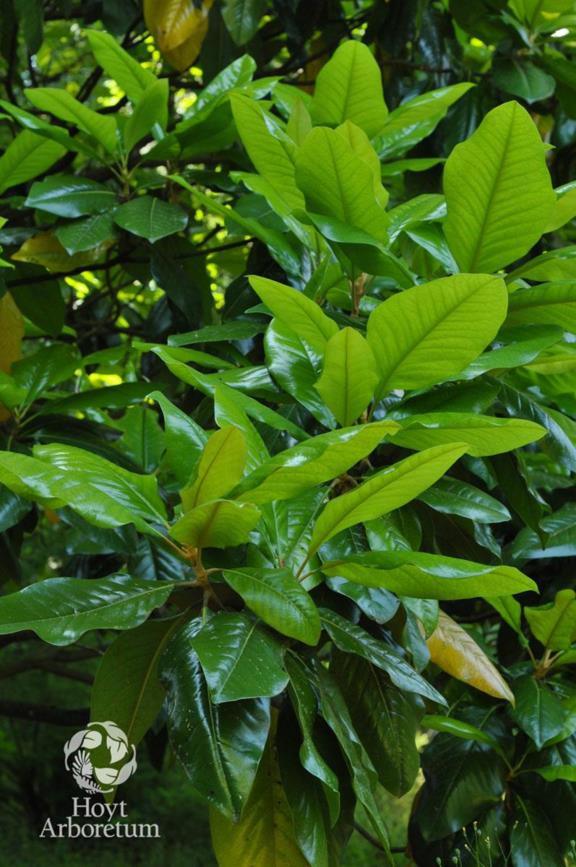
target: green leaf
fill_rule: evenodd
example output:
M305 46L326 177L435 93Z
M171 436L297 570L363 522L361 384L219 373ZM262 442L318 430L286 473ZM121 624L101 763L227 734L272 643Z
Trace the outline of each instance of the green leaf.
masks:
M142 581L119 573L102 579L50 578L31 585L19 591L0 598L0 634L9 634L31 630L44 641L59 646L71 644L88 631L98 629L131 629L139 625L147 618L151 611L164 603L174 588L174 583Z
M511 855L513 867L562 867L566 862L559 850L555 832L549 820L539 805L529 798L515 794L514 800L515 816L510 835Z
M320 637L321 627L319 614L311 597L288 569L268 570L246 569L226 569L223 574L229 586L241 596L247 606L266 623L282 634L309 645L316 645Z
M497 523L510 520L510 514L507 508L493 497L476 487L455 479L446 477L441 479L432 487L420 495L419 499L434 510L446 514L455 514L469 519L478 523Z
M116 204L116 194L106 186L90 179L73 176L59 175L52 175L44 180L33 184L25 202L26 206L57 215L70 218L93 214L109 210Z
M45 172L66 153L66 148L56 142L45 139L31 131L25 129L16 136L6 148L0 159L0 194L6 190L25 182Z
M320 613L323 626L338 649L345 653L353 654L361 657L387 673L394 685L404 691L414 693L440 704L447 704L443 696L423 678L398 654L383 641L375 638L368 632L329 609L321 608Z
M67 91L61 88L42 87L25 89L25 95L32 104L41 111L47 112L66 122L71 123L95 139L111 154L115 154L118 146L117 131L117 124L113 117L100 114L87 107L77 100Z
M537 590L537 585L529 578L513 567L487 565L441 555L407 551L376 551L368 553L351 555L345 560L325 563L321 570L331 576L341 576L351 581L371 587L384 588L403 596L443 600L512 595L530 590Z
M200 660L208 685L212 701L217 704L242 699L273 696L281 693L289 680L283 665L282 646L274 637L254 620L243 614L223 612L215 615L205 623L190 643Z
M534 742L537 749L541 749L545 742L557 736L563 729L566 716L566 710L560 701L548 687L530 676L525 676L515 684L514 689L516 704L513 714L515 720L520 727Z
M158 677L159 660L169 639L175 628L181 621L177 618L163 620L151 620L134 629L127 631L118 637L108 648L101 659L91 691L91 721L111 720L124 731L130 743L137 744L144 736L153 723L161 708L165 697L165 691Z
M129 153L135 145L148 135L152 131L156 138L160 138L168 123L169 82L165 79L154 81L141 96L132 114L128 119L124 128L123 137L126 150Z
M327 763L316 746L314 739L314 730L318 709L318 703L316 694L311 682L311 672L300 658L289 652L285 658L285 664L290 678L288 689L290 699L297 717L302 735L302 741L299 752L300 761L308 773L317 778L322 784L328 802L332 823L336 821L340 812L340 787L338 777Z
M381 132L388 112L383 93L381 71L368 46L356 40L349 40L342 43L328 62L321 69L316 79L314 95L311 106L311 112L314 123L318 125L337 126L348 119L361 128L371 138Z
M250 41L258 29L260 21L266 9L266 0L225 0L222 10L222 15L229 33L236 44L241 46Z
M482 275L462 274L440 279L408 289L394 295L378 306L371 314L368 321L367 337L378 364L381 376L380 393L396 388L412 389L432 385L460 372L483 351L495 336L505 317L507 306L507 292L504 282L499 278Z
M396 797L400 797L410 790L416 779L420 763L415 741L417 728L417 718L414 708L404 693L394 686L371 664L358 657L338 655L334 669L334 675L348 707L353 723L372 762L382 785Z
M97 62L108 75L114 79L132 102L138 102L143 96L147 88L155 84L157 80L153 73L143 67L122 48L115 37L108 33L90 29L86 31L86 36Z
M493 749L485 743L457 738L440 733L423 753L423 766L426 782L420 793L415 818L426 841L439 840L457 832L464 826L480 818L488 808L500 802L506 786L507 767ZM469 716L476 729L483 731L498 730L490 718L494 710L473 708Z
M211 547L220 548L236 546L248 541L250 533L255 527L260 518L260 510L251 503L241 503L229 500L219 499L198 506L183 514L170 529L170 535L176 540L193 547Z
M235 122L243 144L252 162L261 176L268 182L274 195L270 200L271 205L282 215L288 216L294 210L304 208L304 199L295 182L294 160L296 147L275 117L267 112L256 102L242 95L233 94L230 101Z
M211 702L198 657L190 645L202 625L197 619L190 622L171 637L160 662L160 676L167 689L167 717L170 740L175 753L188 774L191 784L203 799L229 817L238 820L250 793L267 738L270 722L269 701L262 699L231 702L214 706Z
M253 473L246 478L238 490L243 500L257 503L294 498L306 490L337 477L371 453L386 437L397 429L395 421L383 421L321 434L282 452L265 462Z
M194 481L181 492L182 503L186 511L207 502L223 497L231 491L241 479L246 464L247 452L246 439L241 431L231 426L226 426L211 435L202 453Z
M122 228L153 243L164 237L180 232L186 227L188 220L186 213L176 205L164 201L155 197L145 195L137 198L119 207L114 214L114 221Z
M380 156L387 159L404 153L432 133L438 124L445 117L450 106L458 100L474 86L471 82L462 82L454 85L429 91L401 104L389 114L375 143Z
M320 709L322 715L334 733L342 750L351 777L353 790L358 800L363 806L383 849L382 862L389 867L393 867L392 855L390 855L388 833L377 796L378 788L378 780L376 772L368 754L362 743L354 726L344 698L337 684L331 674L318 665L317 674L320 696Z
M538 131L530 115L516 102L508 102L490 111L470 139L456 146L446 162L444 174L444 187L448 208L445 232L451 250L463 271L488 272L498 270L523 256L538 241L551 217L555 202L555 196L546 165L544 148Z
M34 456L56 467L72 480L77 477L96 490L115 499L118 504L132 511L135 516L139 516L146 520L164 523L166 519L165 506L158 492L157 480L153 477L131 472L92 453L79 448L54 443L47 445L34 446Z
M302 292L267 278L252 275L249 279L250 284L256 293L276 318L283 324L292 329L314 349L317 353L322 354L328 341L338 333L338 325L322 311L321 307Z
M309 867L298 846L290 807L282 783L278 760L278 751L281 745L276 746L270 739L262 757L250 796L240 819L234 822L215 810L210 811L210 822L213 845L219 867Z
M494 61L492 68L493 80L495 85L505 92L521 98L530 104L548 98L554 93L556 86L555 78L525 58L513 58L503 57Z
M576 593L571 589L565 589L557 592L553 603L538 607L528 607L523 610L532 633L545 648L551 650L568 650L576 639Z
M562 248L553 249L527 261L516 269L509 275L508 280L511 283L519 279L538 282L557 281L566 281L573 280L576 275L576 245Z
M156 481L153 477L139 476L90 453L70 446L43 446L38 448L42 458L56 457L57 464L25 455L8 452L0 452L0 480L15 493L53 508L66 504L91 523L103 527L114 527L132 523L143 533L159 534L148 522L165 523L164 508L158 496ZM64 450L65 458L61 465L54 450Z
M572 283L567 281L556 283L546 283L537 287L519 289L510 295L508 314L506 324L511 326L520 325L531 325L535 323L540 323L548 325L556 325L572 333L576 333L576 286Z
M511 419L467 413L440 412L412 416L407 419L404 427L392 436L392 442L409 449L420 449L447 443L462 442L468 444L468 453L476 457L494 455L513 450L538 440L546 435L546 429L536 423L519 419Z
M336 334L326 343L323 372L315 387L339 423L343 426L350 425L363 413L373 396L378 379L375 360L369 345L359 332L347 326Z
M564 780L570 782L576 782L576 767L569 765L552 765L530 769L537 773L544 779L551 782L559 780Z
M337 131L318 126L309 133L296 156L296 181L306 200L307 209L314 214L323 215L349 227L362 230L367 235L379 242L387 240L388 219L381 203L382 195L375 195L373 170L354 150L347 139Z
M466 740L471 740L488 745L501 755L502 750L498 742L493 736L471 724L453 717L434 715L427 715L422 718L421 723L422 728L427 729L432 729L436 731L441 732Z
M268 368L274 379L283 390L305 408L326 428L334 428L337 422L315 388L321 368L321 358L297 332L275 319L268 327L264 341L265 357Z
M323 544L339 532L358 523L371 520L400 507L413 499L439 479L466 450L466 445L456 444L435 447L407 458L400 462L377 473L357 488L330 501L321 514L316 524L310 546L311 554Z
M154 391L149 393L147 397L157 402L161 408L164 418L165 437L167 453L167 462L170 468L175 475L181 487L186 485L208 441L208 434L194 421L175 405L159 391Z
M103 213L94 215L82 220L78 220L64 226L59 227L56 231L56 236L62 245L70 255L92 249L102 243L114 240L117 233L112 213Z

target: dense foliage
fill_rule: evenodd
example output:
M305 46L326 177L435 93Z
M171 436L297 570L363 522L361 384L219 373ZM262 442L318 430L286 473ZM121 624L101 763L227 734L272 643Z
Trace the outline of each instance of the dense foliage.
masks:
M562 867L574 851L576 803L576 597L569 559L576 553L572 475L576 467L576 245L576 183L571 180L576 130L575 3L570 0L392 0L388 3L280 0L81 3L2 0L2 226L0 526L0 633L14 677L44 661L63 677L82 652L99 658L90 698L92 720L113 720L137 743L176 754L210 813L214 852L221 867L334 867L355 827L373 841L377 863L395 864L381 792L401 797L418 785L406 838L410 863ZM45 708L0 701L0 714L51 721Z

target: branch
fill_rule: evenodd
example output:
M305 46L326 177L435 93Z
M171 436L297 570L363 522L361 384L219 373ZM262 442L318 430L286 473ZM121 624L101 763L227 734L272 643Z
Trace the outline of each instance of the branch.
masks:
M0 715L18 719L68 726L81 726L89 721L89 708L64 709L53 706L47 706L18 701L0 700Z

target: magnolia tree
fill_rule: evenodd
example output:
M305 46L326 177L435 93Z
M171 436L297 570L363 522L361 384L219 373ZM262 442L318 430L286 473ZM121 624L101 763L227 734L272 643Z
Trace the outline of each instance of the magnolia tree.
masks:
M12 137L0 162L5 217L2 322L0 513L3 551L0 633L24 660L44 642L55 647L61 667L77 645L98 658L90 697L92 722L112 721L134 746L160 731L210 813L214 851L220 867L336 867L354 827L371 840L378 863L396 865L383 798L417 791L403 845L415 864L563 866L574 844L576 596L567 558L576 552L571 474L576 467L576 248L569 245L576 208L574 183L553 184L573 134L570 63L548 35L573 26L572 3L487 2L398 4L334 4L335 24L303 20L299 4L225 2L222 9L203 4L145 4L145 25L137 8L66 25L48 8L43 40L31 31L40 18L20 19L20 51L33 59L16 77L8 59L2 130ZM414 27L438 17L449 24L470 80L431 82L425 64L398 57L396 77L383 31L393 9ZM64 86L66 50L82 74L78 45L90 75L78 86ZM53 58L44 52L55 32L67 34ZM505 47L524 38L529 46L517 56ZM227 60L214 70L219 37ZM558 153L548 143L555 116Z

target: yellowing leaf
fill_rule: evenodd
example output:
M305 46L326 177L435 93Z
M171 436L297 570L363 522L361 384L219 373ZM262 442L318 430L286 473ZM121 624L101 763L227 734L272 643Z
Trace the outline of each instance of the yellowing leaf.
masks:
M90 265L100 260L104 252L111 242L102 243L91 250L70 255L66 251L53 232L43 232L28 238L11 258L18 261L27 262L45 267L48 271L59 272L57 271L68 272L84 266L88 269Z
M438 625L427 641L432 662L448 674L489 695L509 701L514 705L514 696L511 689L482 649L466 631L446 614L440 610Z
M208 30L208 16L214 0L204 0L199 9L193 0L144 0L144 15L146 24L152 35L160 52L170 64L180 71L190 67L199 54Z

